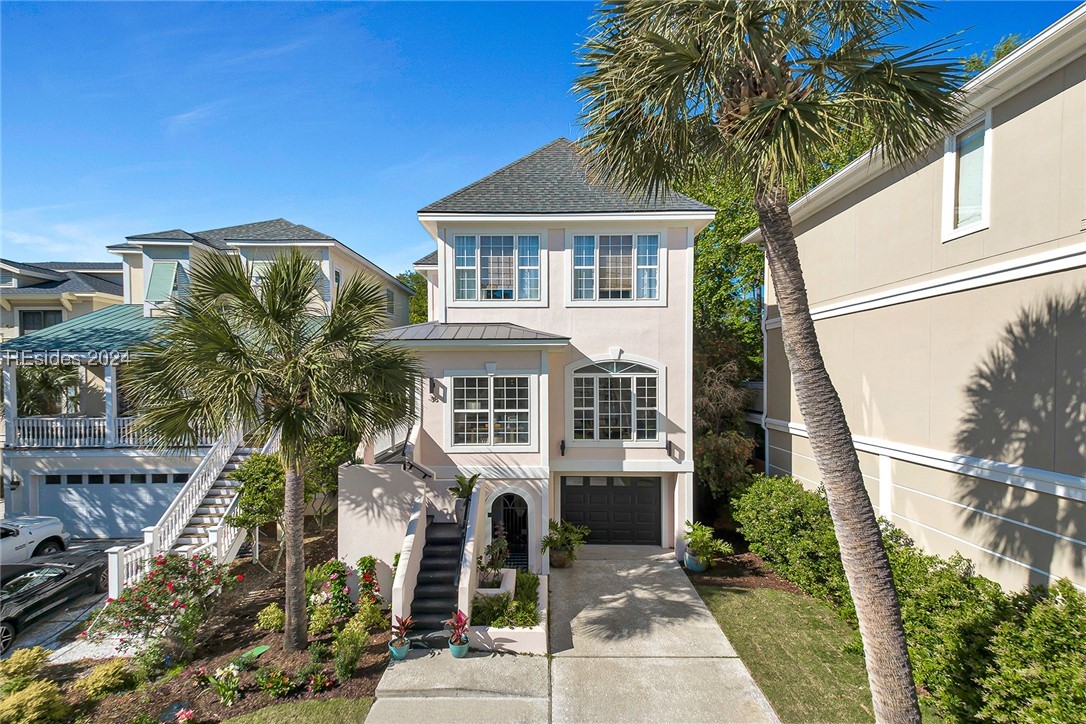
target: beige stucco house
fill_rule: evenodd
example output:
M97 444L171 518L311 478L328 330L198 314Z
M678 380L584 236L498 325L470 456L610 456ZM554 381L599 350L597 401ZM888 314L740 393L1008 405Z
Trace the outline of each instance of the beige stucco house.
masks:
M358 272L383 281L391 324L407 324L410 290L394 277L331 236L282 219L198 232L176 230L136 235L108 249L122 258L117 270L117 303L5 342L0 348L3 366L5 442L2 456L6 517L28 514L58 516L75 537L127 538L144 536L146 528L154 528L154 546L163 551L179 543L191 545L207 540L209 530L220 524L236 496L219 478L250 449L229 434L206 441L195 453L165 454L134 429L134 419L117 387L129 350L152 334L163 307L185 292L189 271L201 257L214 254L239 255L258 278L261 266L287 247L302 248L320 263L324 285L323 304L334 306L336 285ZM19 393L16 370L19 365L59 362L79 367L79 408L70 414L50 416L18 416ZM164 522L167 513L176 514L173 522Z
M828 370L842 399L875 509L929 550L943 555L958 551L977 563L979 571L1010 587L1065 576L1086 586L1086 6L1082 6L967 84L964 94L972 109L959 131L909 169L888 169L879 162L861 158L793 204L792 213L812 311ZM767 282L765 321L766 366L764 423L769 473L793 475L812 487L820 481L790 381L771 282Z
M412 591L418 580L405 533L419 539L419 530L407 527L413 512L422 525L447 522L451 504L446 491L456 475L480 475L461 560L471 564L500 524L506 530L513 565L543 573L549 568L539 544L552 518L589 526L593 543L655 545L680 551L684 520L692 518L691 363L693 246L695 235L715 217L714 209L675 193L654 202L634 200L587 179L573 143L561 138L419 211L419 220L438 248L415 264L428 282L430 322L391 330L390 339L417 352L425 371L419 394L419 421L406 439L405 454L382 464L345 468L340 487L340 552L350 560L368 552L388 563L401 552L394 609L423 617L447 614L453 604L434 586L424 586L435 600L423 600ZM473 565L467 565L459 606L469 611Z
M51 326L123 301L122 264L118 262L46 262L24 263L0 258L0 342Z

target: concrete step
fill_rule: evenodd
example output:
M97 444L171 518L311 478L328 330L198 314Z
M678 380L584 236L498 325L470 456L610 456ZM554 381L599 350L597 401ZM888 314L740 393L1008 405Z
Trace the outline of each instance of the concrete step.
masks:
M417 599L412 602L411 609L413 615L433 614L446 619L450 618L457 607L457 601L455 595L451 595L446 599Z
M452 613L452 607L447 614L422 613L412 612L412 618L415 622L414 627L411 631L417 635L431 634L434 632L444 632L444 622L450 618Z
M402 724L408 722L424 721L433 724L461 724L466 720L476 724L509 724L515 722L549 722L549 700L545 698L521 698L486 696L475 697L457 694L444 697L432 696L413 698L383 697L376 700L366 717L367 724Z
M420 586L428 584L443 584L451 587L455 581L456 573L456 568L449 569L436 569L425 571L420 571L418 575L417 581Z
M455 601L457 597L457 591L453 586L451 582L445 583L422 583L421 580L415 589L414 596L414 601L418 601L428 599L435 599L446 601L451 599Z
M492 700L507 706L518 700L538 700L544 704L542 716L527 721L548 721L546 706L550 695L549 661L545 656L498 655L472 651L464 659L454 659L447 649L429 650L412 648L406 661L391 661L376 689L377 701L406 700L441 698ZM448 721L450 717L473 722L481 720L475 707L465 708L453 700L449 706L433 709L439 721ZM509 722L526 720L507 713L496 721ZM430 717L412 717L399 721L429 721Z

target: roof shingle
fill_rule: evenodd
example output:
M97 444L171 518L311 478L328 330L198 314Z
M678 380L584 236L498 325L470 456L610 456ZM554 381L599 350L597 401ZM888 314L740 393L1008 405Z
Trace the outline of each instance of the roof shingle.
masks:
M656 199L632 197L615 188L589 180L575 143L565 138L560 138L473 183L421 209L419 214L525 214L649 213L674 211L711 212L713 208L679 193L668 191Z

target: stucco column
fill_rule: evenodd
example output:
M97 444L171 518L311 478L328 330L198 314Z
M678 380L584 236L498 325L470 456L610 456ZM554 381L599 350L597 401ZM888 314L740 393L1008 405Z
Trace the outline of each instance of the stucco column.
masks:
M4 362L2 366L5 434L6 445L11 446L15 444L15 431L17 416L17 397L16 366L11 362Z
M116 365L104 365L103 370L104 392L104 401L106 425L105 434L105 447L110 448L115 447L117 427L116 419L117 403L117 386Z

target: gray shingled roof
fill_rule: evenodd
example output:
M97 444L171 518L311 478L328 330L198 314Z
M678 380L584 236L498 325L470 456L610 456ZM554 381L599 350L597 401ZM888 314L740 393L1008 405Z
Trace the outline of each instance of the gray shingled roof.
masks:
M66 278L64 274L46 268L31 264L0 258L0 262L15 269L38 277L55 281L62 281Z
M6 297L31 295L71 293L104 293L123 297L123 285L107 281L95 276L78 272L60 272L62 279L58 280L52 280L33 285L14 288L4 288L3 293Z
M184 230L178 229L173 230L163 231L143 234L139 234L126 237L126 239L153 240L168 240L193 241L193 236Z
M303 225L295 224L287 220L280 218L272 220L257 222L190 233L180 229L125 237L130 240L163 240L198 241L217 249L226 251L232 248L226 241L285 241L310 240L335 241L334 238ZM122 248L121 244L109 248Z
M123 268L123 262L54 262L33 262L32 266L60 271L106 271L121 272Z
M438 254L436 250L432 252L414 262L414 265L419 266L436 266L438 263Z
M385 340L412 343L453 343L486 341L495 343L520 344L566 344L570 338L534 330L510 323L450 323L428 322L393 328L381 335Z
M421 209L419 213L476 214L534 213L545 214L622 213L648 213L666 211L714 211L711 207L681 194L669 191L656 199L630 197L618 189L588 180L575 143L564 138L560 138L475 182Z

